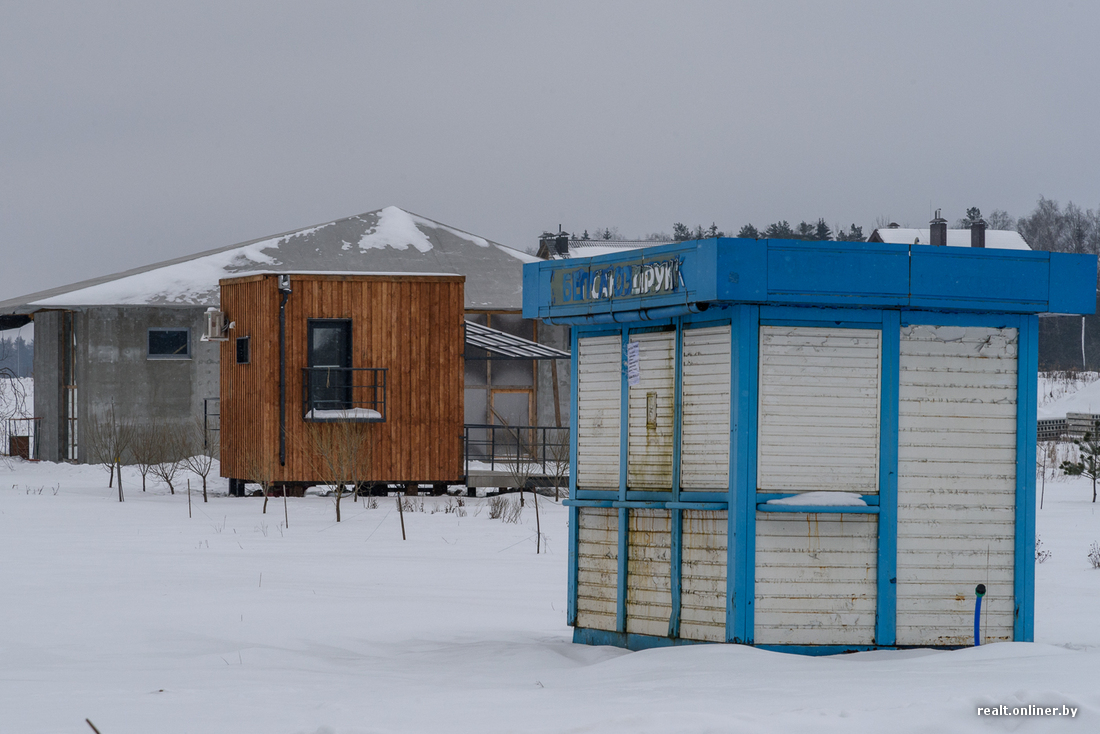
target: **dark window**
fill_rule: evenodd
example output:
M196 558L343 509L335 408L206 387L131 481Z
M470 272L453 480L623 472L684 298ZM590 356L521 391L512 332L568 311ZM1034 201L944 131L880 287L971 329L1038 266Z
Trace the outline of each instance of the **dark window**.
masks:
M190 330L186 328L169 328L153 327L148 330L148 359L190 359Z
M322 410L338 410L350 408L352 403L352 388L349 369L351 365L351 320L321 319L308 321L308 366L310 370L310 401L314 408Z
M235 342L236 350L236 362L239 364L250 364L250 337L246 336L236 338Z

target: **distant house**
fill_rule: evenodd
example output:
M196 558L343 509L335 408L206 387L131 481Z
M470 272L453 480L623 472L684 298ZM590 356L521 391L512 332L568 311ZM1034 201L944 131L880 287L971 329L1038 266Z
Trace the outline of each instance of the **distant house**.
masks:
M35 416L40 419L40 459L87 461L86 419L104 415L110 408L139 422L158 420L181 424L215 413L219 389L218 344L201 341L206 309L219 305L219 280L252 272L464 274L466 321L503 332L505 336L561 346L567 343L568 327L550 327L522 317L522 265L536 257L392 206L375 211L192 255L0 302L0 323L15 327L30 317L35 324ZM514 425L568 423L568 399L555 407L553 394L568 395L568 370L562 370L560 390L551 386L551 368L533 360L511 359L493 370L492 351L471 344L467 338L464 399L466 423L507 423Z
M569 233L543 233L536 256L543 260L590 257L621 252L672 243L672 241L652 240L575 239L570 237Z
M930 228L904 228L893 225L874 230L868 240L868 242L912 245L917 244L930 245L932 241ZM982 233L984 240L984 247L992 249L1027 250L1032 249L1018 232L1007 230L991 230L985 229ZM946 229L946 246L959 247L972 247L974 234L973 229Z

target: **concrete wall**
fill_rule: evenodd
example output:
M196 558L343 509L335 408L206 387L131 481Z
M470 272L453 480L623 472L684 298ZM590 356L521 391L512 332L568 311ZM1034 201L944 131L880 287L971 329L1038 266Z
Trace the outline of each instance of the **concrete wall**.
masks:
M116 414L125 415L140 424L157 420L186 425L203 416L203 398L216 398L219 394L219 344L201 341L205 307L174 308L141 306L137 307L102 307L90 309L78 316L78 385L81 413L85 419L104 416L114 402ZM148 359L148 329L152 327L190 328L190 359ZM85 436L82 424L80 460L87 461Z
M97 307L74 313L77 346L76 377L78 400L78 459L88 461L86 431L89 419L104 416L113 404L116 414L144 424L156 419L185 426L203 416L203 399L219 397L218 345L201 341L204 307ZM41 312L35 315L36 341L42 340L35 354L35 416L43 418L41 458L56 461L65 459L62 318L61 312ZM190 328L190 359L148 359L148 329L152 327Z
M58 461L61 457L62 438L60 417L62 409L60 360L61 348L60 312L51 311L35 313L34 322L35 347L33 368L34 376L34 416L41 419L39 441L39 457L45 460Z

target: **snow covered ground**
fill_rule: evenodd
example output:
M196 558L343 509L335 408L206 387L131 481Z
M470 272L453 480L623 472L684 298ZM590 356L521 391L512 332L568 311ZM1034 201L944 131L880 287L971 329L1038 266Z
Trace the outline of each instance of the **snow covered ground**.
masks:
M344 499L344 523L335 524L331 497L290 498L287 529L280 498L261 515L262 499L226 497L222 479L208 505L195 495L189 520L186 496L153 487L143 495L136 471L124 472L127 501L121 505L100 468L0 460L0 720L0 732L89 732L86 717L104 734L199 732L339 734L393 732L878 732L1092 731L1100 720L1100 573L1087 562L1088 544L1100 539L1100 517L1086 481L1048 481L1037 532L1053 557L1037 567L1037 644L1000 644L947 652L904 650L812 659L736 646L696 646L638 652L573 645L565 621L567 512L551 501L540 501L545 553L535 555L534 513L529 500L519 525L489 518L486 499L466 500L466 516L445 512L447 498L422 498L424 511L404 514L408 540L403 542L393 498L371 509ZM976 709L1003 705L1073 706L1077 718L978 716Z
M1038 386L1038 418L1064 417L1067 412L1081 412L1085 413L1100 412L1100 395L1095 392L1100 385L1100 373L1092 371L1084 372L1060 372L1039 373Z

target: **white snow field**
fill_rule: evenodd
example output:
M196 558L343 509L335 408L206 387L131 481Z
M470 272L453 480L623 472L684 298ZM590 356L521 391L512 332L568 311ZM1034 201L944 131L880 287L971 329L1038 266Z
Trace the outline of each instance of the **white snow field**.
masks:
M135 470L125 470L126 503L120 504L102 468L4 460L0 465L0 733L91 732L86 717L104 734L244 732L326 734L381 732L877 732L1098 731L1100 718L1100 574L1087 560L1088 546L1100 537L1100 520L1088 481L1048 481L1037 532L1053 557L1037 567L1036 644L1005 643L953 651L887 651L816 659L731 645L686 646L633 653L613 648L573 645L565 622L567 510L543 499L544 554L536 555L530 494L520 525L489 519L485 499L467 501L465 517L445 512L446 498L423 498L424 512L405 513L408 541L402 541L393 498L372 509L344 499L344 523L335 524L331 497L290 499L288 528L283 526L283 500L274 498L263 516L260 498L228 498L222 479L208 505L195 492L190 520L185 496L156 487L143 494ZM1077 717L978 715L978 707L1070 706Z

